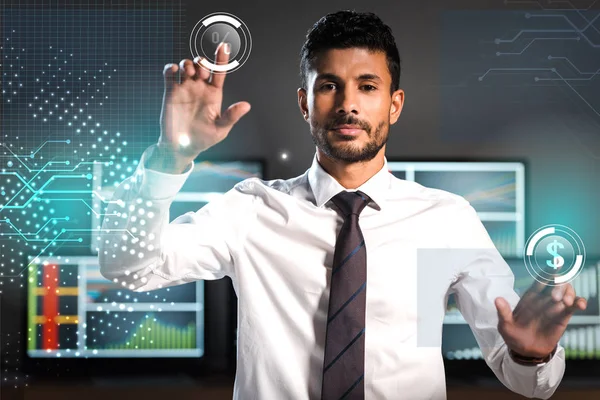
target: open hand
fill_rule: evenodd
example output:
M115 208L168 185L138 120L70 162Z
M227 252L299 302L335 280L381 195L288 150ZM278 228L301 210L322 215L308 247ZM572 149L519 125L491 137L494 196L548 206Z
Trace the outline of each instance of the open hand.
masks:
M536 281L524 294L512 312L507 301L501 297L496 298L495 303L499 318L498 329L509 349L523 356L530 357L542 358L550 354L554 349L562 336L573 313L578 310L585 310L587 306L586 299L576 296L575 290L571 284L565 284L558 286L550 286Z

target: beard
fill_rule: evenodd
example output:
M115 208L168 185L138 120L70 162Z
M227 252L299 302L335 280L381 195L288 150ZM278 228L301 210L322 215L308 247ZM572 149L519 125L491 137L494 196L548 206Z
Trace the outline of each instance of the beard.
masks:
M390 126L389 121L381 121L373 132L371 127L364 123L359 123L353 120L347 120L334 123L329 126L324 126L317 123L311 123L311 137L314 144L325 154L329 157L335 160L347 163L365 162L371 160L376 156L386 143L388 139ZM360 126L365 132L370 139L363 145L357 144L360 140L358 136L338 136L334 139L330 136L335 133L330 133L331 127L344 124L354 124Z

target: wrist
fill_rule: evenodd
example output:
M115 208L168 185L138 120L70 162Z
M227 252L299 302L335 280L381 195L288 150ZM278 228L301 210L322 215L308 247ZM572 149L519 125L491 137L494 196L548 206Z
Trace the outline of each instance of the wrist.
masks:
M556 345L552 352L545 356L541 357L534 357L521 354L509 348L508 350L509 354L513 361L521 365L537 365L549 362L557 351L558 345Z
M165 173L176 174L182 174L190 164L194 161L195 157L185 156L174 151L166 145L159 142L154 146L153 150L149 155L144 166L150 169Z

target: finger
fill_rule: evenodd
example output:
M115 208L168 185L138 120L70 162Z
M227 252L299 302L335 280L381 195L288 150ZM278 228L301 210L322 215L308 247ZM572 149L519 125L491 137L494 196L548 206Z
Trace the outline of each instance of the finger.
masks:
M204 57L195 57L193 61L196 72L195 77L196 80L207 80L210 76L210 71L200 63L204 60Z
M229 53L231 48L230 44L225 42L221 42L217 48L215 53L216 55L216 65L226 65L229 60ZM217 71L212 71L209 79L209 83L219 88L223 87L224 82L226 73Z
M231 105L216 122L217 125L221 127L230 127L234 125L240 118L250 111L251 105L247 102L239 102Z
M541 293L531 294L533 298L528 304L530 304L530 312L535 315L544 312L547 308L551 307L557 303L554 300L551 295L551 293L546 291Z
M564 302L560 301L561 302L556 302L552 301L544 310L540 312L545 318L551 320L564 318L565 316L569 314L568 309L569 309Z
M572 307L576 309L577 310L585 310L587 307L587 301L585 298L577 296L574 301L574 303Z
M564 299L563 298L565 293L566 293L567 288L572 286L569 284L565 284L561 285L555 286L551 289L551 296L554 302L559 302Z
M507 301L503 297L499 297L495 299L495 305L497 310L500 323L506 323L511 324L513 321L513 317L511 308Z
M585 310L587 307L587 300L584 298L580 297L576 297L574 301L572 306L568 307L565 306L562 312L557 316L558 320L561 320L566 319L571 317L574 312L581 310ZM563 304L565 303L560 302Z
M571 307L574 303L576 296L575 290L571 284L566 284L565 287L564 293L562 297L562 301L567 307Z
M177 72L179 68L177 64L169 63L170 64L166 64L163 70L163 74L165 82L165 87L168 89L172 88L172 86L178 81Z
M537 280L534 280L533 284L530 287L527 291L530 292L537 293L541 293L547 290L548 289L548 285L544 283Z
M538 282L534 289L527 295L532 297L527 303L530 309L529 311L534 314L547 313L547 310L553 307L556 310L561 310L565 307L554 307L557 303L562 303L563 293L566 289L566 285L556 286Z
M552 287L551 291L537 294L531 293L528 294L529 297L526 302L518 304L527 304L528 309L527 313L536 316L542 316L546 319L553 320L557 318L561 319L566 315L565 311L573 305L573 301L575 298L575 291L571 285L564 285ZM571 297L570 303L569 301L569 297ZM514 313L517 313L516 308Z
M195 69L192 61L188 59L185 59L180 62L179 66L180 72L180 83L183 83L191 78L195 75Z

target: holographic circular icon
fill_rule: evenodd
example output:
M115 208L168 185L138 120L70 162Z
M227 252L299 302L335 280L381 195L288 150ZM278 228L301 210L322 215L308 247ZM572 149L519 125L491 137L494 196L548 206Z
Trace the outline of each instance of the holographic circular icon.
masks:
M244 22L235 16L231 14L223 12L217 12L209 15L205 17L196 24L191 32L189 44L193 58L203 57L199 64L214 73L222 73L233 72L242 66L249 57L251 50L252 42L250 32ZM230 44L229 49L229 59L228 64L222 65L216 65L216 51L219 44L224 42Z
M535 280L549 286L556 286L568 283L578 276L585 262L585 248L583 242L577 233L565 225L551 224L538 229L530 236L525 245L524 260L527 270Z

